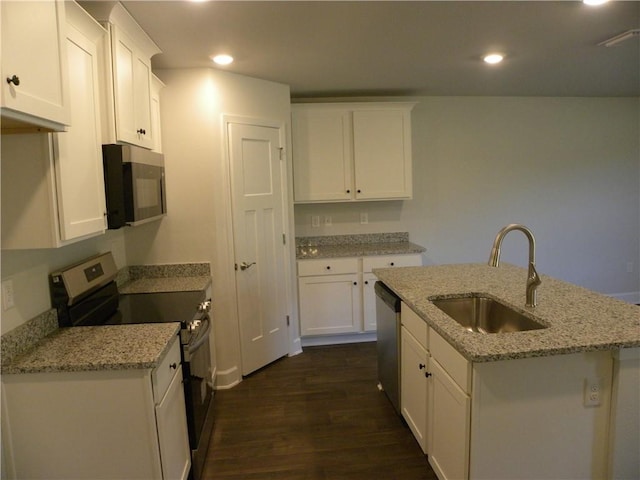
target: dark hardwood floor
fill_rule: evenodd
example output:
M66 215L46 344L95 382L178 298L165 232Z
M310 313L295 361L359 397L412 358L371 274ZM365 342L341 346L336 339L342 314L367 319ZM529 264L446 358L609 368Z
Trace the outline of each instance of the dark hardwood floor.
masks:
M436 477L409 430L394 410L383 392L378 391L375 342L307 348L299 355L282 359L255 373L230 390L217 391L215 398L215 425L203 477L209 480L243 479L314 480L363 479L436 480Z

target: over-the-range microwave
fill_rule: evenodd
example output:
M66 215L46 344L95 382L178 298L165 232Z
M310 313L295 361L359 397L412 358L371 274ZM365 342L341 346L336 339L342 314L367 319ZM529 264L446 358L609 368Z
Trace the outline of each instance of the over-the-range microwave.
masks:
M165 178L164 169L164 158L162 154L139 147L128 145L108 144L102 145L108 229L117 229L126 225L137 225L159 219L166 214Z

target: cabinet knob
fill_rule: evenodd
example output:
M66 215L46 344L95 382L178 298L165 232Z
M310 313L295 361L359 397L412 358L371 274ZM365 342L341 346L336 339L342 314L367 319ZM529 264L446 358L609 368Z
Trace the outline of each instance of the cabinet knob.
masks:
M10 84L14 84L15 86L19 86L20 84L20 80L18 76L16 75L12 75L14 76L8 77L6 79L7 83Z
M428 378L432 376L432 373L428 372L425 372L425 377Z
M353 283L354 286L357 286L358 283L355 281Z
M359 189L358 188L357 193L361 193L361 190Z
M419 369L421 369L421 370L425 368L427 366L424 364L420 363L419 365Z
M346 193L350 193L350 189L348 189L347 188Z
M370 283L368 281L364 281L364 284L367 285Z
M173 363L169 365L170 369L177 369L177 363L173 362L175 363Z
M331 266L326 266L326 269L329 270L331 269Z
M144 129L138 129L137 132L139 134L146 135L146 130Z
M394 262L392 262L391 261L390 266L394 266Z

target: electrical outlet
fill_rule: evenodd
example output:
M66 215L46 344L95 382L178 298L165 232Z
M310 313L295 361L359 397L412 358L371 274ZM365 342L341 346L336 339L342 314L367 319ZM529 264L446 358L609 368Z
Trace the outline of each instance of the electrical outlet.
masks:
M320 226L320 219L319 215L312 215L311 218L312 227L316 228Z
M597 406L601 405L601 400L602 380L599 378L586 378L584 382L584 406L587 407L593 406Z
M332 220L331 216L325 216L324 219L324 225L327 226L331 226L332 224Z
M2 283L2 303L4 311L9 310L11 308L15 307L14 291L13 282L12 280L7 280Z
M368 224L368 213L366 212L361 212L360 215L360 223L363 224Z

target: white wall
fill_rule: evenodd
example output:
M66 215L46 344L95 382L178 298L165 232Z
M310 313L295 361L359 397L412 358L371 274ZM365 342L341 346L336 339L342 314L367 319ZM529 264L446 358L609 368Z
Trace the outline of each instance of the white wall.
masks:
M410 201L315 205L296 205L296 236L353 233L409 231L411 240L427 247L426 264L486 262L495 234L507 223L523 223L533 230L537 243L537 265L540 272L607 294L631 294L626 297L635 300L640 293L640 104L638 98L529 98L507 97L422 97L413 111L414 198ZM521 265L526 263L526 240L515 231L505 239L502 260ZM310 214L331 215L333 227L311 228ZM369 212L369 225L359 225L360 211ZM632 272L626 271L631 262Z
M240 351L235 292L234 258L228 227L231 223L227 161L224 152L223 115L228 115L281 122L289 132L290 114L289 86L273 83L212 69L191 69L187 70L168 70L155 72L166 85L161 94L161 108L163 148L165 159L168 216L160 222L141 226L126 232L126 251L128 264L150 264L196 262L211 262L213 282L213 312L215 327L218 377L222 387L240 380Z
M0 322L0 331L2 335L51 308L48 279L49 274L60 268L97 254L112 251L118 268L126 267L125 244L123 230L109 231L104 235L57 249L19 250L12 251L4 249L1 253L1 274L2 280L13 279L14 289L15 307L1 313Z

